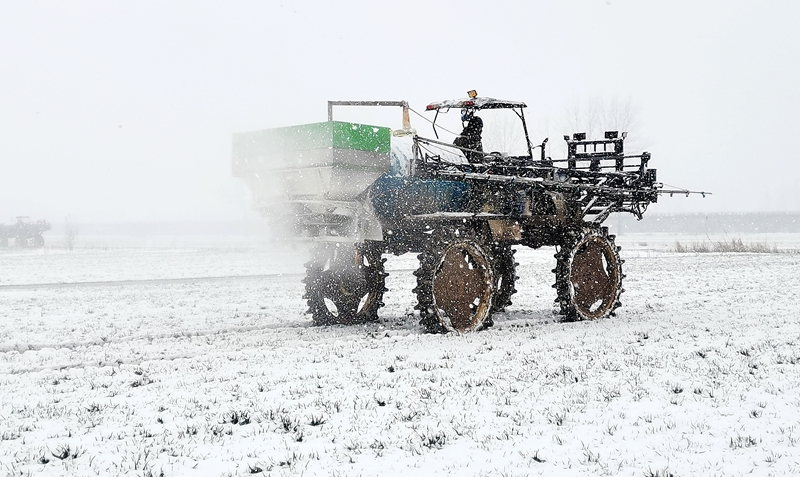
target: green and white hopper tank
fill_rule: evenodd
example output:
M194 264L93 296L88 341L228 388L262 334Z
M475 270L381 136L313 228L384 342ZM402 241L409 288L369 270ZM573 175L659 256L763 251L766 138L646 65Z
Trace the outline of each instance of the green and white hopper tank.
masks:
M378 232L365 232L364 228L374 228L377 224L358 223L363 215L372 216L356 198L364 192L382 175L390 171L391 132L389 128L339 121L324 122L233 134L233 175L242 178L252 190L255 208L264 215L286 225L302 221L304 233L308 233L308 223L320 222L316 236L354 236L361 238Z

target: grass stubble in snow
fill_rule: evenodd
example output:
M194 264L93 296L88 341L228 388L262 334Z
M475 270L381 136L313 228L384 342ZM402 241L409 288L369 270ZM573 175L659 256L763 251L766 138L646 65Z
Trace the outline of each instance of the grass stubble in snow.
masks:
M626 275L624 305L614 319L562 324L552 314L552 251L519 251L519 289L508 312L497 315L494 329L464 336L424 334L413 316L413 256L391 258L383 322L367 326L315 328L304 314L299 270L288 266L276 275L264 249L223 248L198 250L98 250L81 252L88 267L63 265L75 255L0 252L0 321L0 473L10 475L457 475L477 476L576 475L684 476L703 475L799 475L800 467L800 256L793 254L682 254L623 249ZM119 279L140 281L79 286L17 287L13 285ZM232 278L238 268L246 278Z
M780 250L777 245L764 242L744 242L740 237L735 239L725 240L694 242L690 244L684 244L679 241L675 242L674 251L680 253L781 253L797 253L797 250Z

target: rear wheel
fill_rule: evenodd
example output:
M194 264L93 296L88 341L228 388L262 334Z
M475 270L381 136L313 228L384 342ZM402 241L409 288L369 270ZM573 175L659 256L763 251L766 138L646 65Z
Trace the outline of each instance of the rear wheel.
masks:
M560 307L560 313L568 320L598 319L613 315L614 310L620 306L620 296L623 291L622 284L622 261L619 255L620 248L615 245L614 236L608 234L607 228L587 227L566 237L556 254L557 264L554 270L556 277L555 285L558 295L556 301Z
M44 239L42 235L36 235L33 239L33 245L35 248L39 248L44 247Z
M376 321L378 309L385 305L382 301L385 285L384 259L381 258L381 251L378 247L362 245L357 247L341 244L321 244L314 250L312 260L306 264L306 276L303 281L306 287L306 299L315 325L354 324Z
M420 322L429 332L446 332L450 331L463 332L477 331L490 325L494 292L494 275L491 257L477 238L456 238L446 241L437 241L419 255L420 267L415 273L417 277L417 286L414 290L418 299L417 307L421 318Z

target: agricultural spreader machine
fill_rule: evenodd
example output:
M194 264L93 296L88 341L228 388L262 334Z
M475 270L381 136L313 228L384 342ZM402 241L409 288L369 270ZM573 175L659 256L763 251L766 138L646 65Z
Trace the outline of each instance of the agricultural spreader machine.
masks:
M255 208L294 239L306 239L315 242L304 280L306 300L315 325L350 324L376 321L385 288L384 254L418 253L415 291L420 322L429 332L469 332L492 326L492 314L510 306L517 277L513 246L555 246L554 286L558 311L567 321L610 317L620 305L624 275L618 245L602 224L613 212L629 212L639 218L661 193L689 191L665 191L649 166L649 153L630 155L623 150L626 134L608 130L603 139L588 140L582 132L565 137L568 157L556 161L545 155L547 138L538 146L530 142L522 102L492 99L471 93L468 98L428 104L435 139L421 137L410 127L408 103L401 101L329 101L327 122L235 134L233 138L233 172L252 188ZM525 142L521 153L483 152L480 114L505 111L519 124ZM403 128L393 131L389 128L333 120L333 106L394 106L402 108ZM439 138L439 116L452 110L459 112L465 130L450 143Z
M32 221L26 216L18 216L15 223L11 225L0 224L0 246L4 247L8 247L10 238L14 239L15 246L23 248L39 248L44 246L44 238L42 233L51 229L50 224L45 220Z

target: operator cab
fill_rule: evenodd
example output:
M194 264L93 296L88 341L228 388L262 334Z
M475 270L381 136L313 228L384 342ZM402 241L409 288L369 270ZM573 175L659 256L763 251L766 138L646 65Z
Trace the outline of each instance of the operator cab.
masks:
M523 109L528 106L520 101L510 101L480 96L473 90L468 92L468 98L441 101L429 104L424 110L436 112L432 122L436 145L443 146L440 142L452 147L450 152L462 157L462 161L470 164L506 162L517 165L533 165L533 150L540 146L532 147ZM475 122L483 126L479 136L475 134ZM458 111L459 115L448 115L452 110ZM509 109L514 115L508 114ZM545 159L543 153L541 159Z
M468 91L468 98L441 101L428 104L425 110L436 112L431 122L435 139L415 138L419 150L417 164L433 161L470 172L482 171L490 165L494 167L505 165L522 166L535 166L547 160L544 155L544 145L547 140L535 147L531 145L524 114L525 103L478 96L476 90ZM533 152L537 147L542 149L540 158L533 160ZM446 115L453 110L458 111L459 115ZM516 117L508 114L507 110L513 112Z

